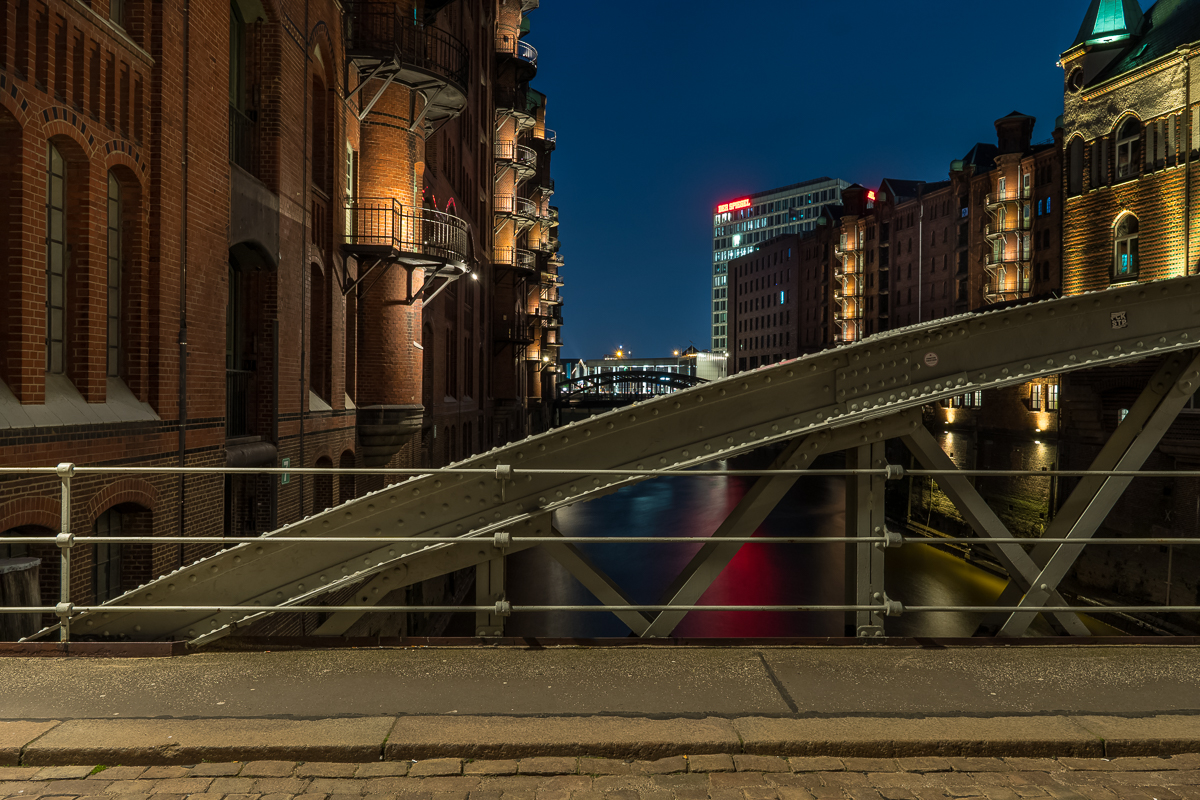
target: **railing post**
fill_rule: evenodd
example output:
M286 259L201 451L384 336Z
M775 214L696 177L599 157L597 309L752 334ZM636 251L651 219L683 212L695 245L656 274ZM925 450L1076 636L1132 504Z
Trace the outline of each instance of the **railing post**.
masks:
M847 478L846 509L846 537L882 537L886 530L884 503L885 476L881 475L852 475ZM845 558L846 590L847 605L882 605L884 600L884 548L867 543L847 545ZM847 466L852 469L884 468L886 463L884 442L877 442L847 451ZM884 635L884 612L857 611L847 613L847 623L857 637L876 637Z
M476 566L476 606L491 606L506 599L506 557L502 555ZM476 612L476 637L502 637L504 630L504 616L489 612Z
M56 607L56 613L60 621L60 641L65 644L69 642L69 623L72 610L70 599L70 584L71 570L70 554L74 536L71 532L71 480L75 471L75 465L71 463L61 463L55 468L61 483L60 512L60 532L56 538L56 543L60 550L60 585L59 602Z

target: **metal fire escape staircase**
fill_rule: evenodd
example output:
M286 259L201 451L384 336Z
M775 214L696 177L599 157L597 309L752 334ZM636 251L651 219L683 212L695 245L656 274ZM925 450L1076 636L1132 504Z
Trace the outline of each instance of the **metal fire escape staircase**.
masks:
M955 469L921 421L921 406L967 392L1023 383L1035 377L1127 362L1151 356L1169 356L1091 468L1137 470L1200 385L1200 277L1188 277L951 318L876 335L854 344L733 376L610 412L490 451L454 466L482 470L475 474L428 474L404 481L191 564L70 620L73 632L144 639L185 639L201 645L269 614L240 611L151 613L121 608L166 605L306 605L333 590L359 586L351 603L367 611L391 590L451 571L485 563L528 546L519 536L553 536L550 512L646 479L604 470L683 470L775 443L788 443L772 469L804 470L822 453L848 449L852 465L883 467L883 441L899 437L927 469ZM1016 544L986 541L1011 536L966 476L937 478L980 539L1008 569L1012 581L1004 599L1029 610L996 621L1002 635L1020 635L1042 605L1064 605L1055 588L1074 562L1082 545L1041 545L1030 552ZM720 538L750 535L798 477L795 472L761 477L671 588L671 605L694 603L741 545ZM1112 475L1081 480L1045 535L1084 540L1093 534L1131 479ZM847 536L869 535L882 527L882 476L853 478L849 497L876 496L879 505L847 510ZM628 603L620 590L566 545L545 544L589 588L608 603ZM616 611L639 636L667 636L686 611ZM411 537L411 543L274 543L276 537ZM1086 629L1073 613L1047 612L1058 629L1077 634ZM882 632L882 613L859 611L859 634ZM358 614L335 612L321 631L343 632ZM880 550L857 546L860 573ZM467 543L422 543L429 536L460 537ZM860 578L858 594L883 590ZM529 469L579 471L571 473L530 473Z

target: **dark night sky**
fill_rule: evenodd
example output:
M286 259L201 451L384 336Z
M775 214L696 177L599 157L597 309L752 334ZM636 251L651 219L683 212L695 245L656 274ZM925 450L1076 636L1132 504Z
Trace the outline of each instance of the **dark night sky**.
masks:
M1048 138L1063 107L1058 55L1070 45L1087 10L1088 0L1009 0L1002 4L964 0L817 2L810 0L653 0L619 5L595 0L542 0L527 40L539 49L539 74L532 86L548 95L548 123L559 134L554 164L564 257L564 358L597 358L621 345L638 355L663 356L692 342L703 350L710 345L711 212L719 201L824 175L875 186L884 177L940 181L976 141L995 142L994 120L1015 110L1038 117L1035 141Z

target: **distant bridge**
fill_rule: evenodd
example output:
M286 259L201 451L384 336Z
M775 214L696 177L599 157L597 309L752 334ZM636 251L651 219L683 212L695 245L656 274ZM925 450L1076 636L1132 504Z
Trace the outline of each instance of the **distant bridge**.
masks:
M619 399L629 402L670 394L679 390L693 388L709 381L688 374L647 370L622 370L618 371L596 373L558 383L560 399L570 400L584 397L602 399Z

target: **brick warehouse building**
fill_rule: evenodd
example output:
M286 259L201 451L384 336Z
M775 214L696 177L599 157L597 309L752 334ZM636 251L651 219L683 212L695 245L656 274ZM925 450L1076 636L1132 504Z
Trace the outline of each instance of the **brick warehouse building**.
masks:
M998 145L977 144L962 158L952 162L948 180L934 183L885 179L873 190L856 184L841 191L841 205L826 208L810 233L776 237L729 264L730 297L731 371L743 370L859 340L872 334L1003 303L1048 296L1061 285L1059 248L1061 238L1060 141L1031 143L1034 119L1015 112L996 121Z
M542 402L540 379L493 390L498 374L530 375L526 356L496 346L492 329L510 305L493 225L496 174L500 168L497 102L523 51L510 32L523 35L536 0L444 0L340 3L324 0L91 0L17 0L0 14L0 214L7 233L0 285L0 464L25 465L346 467L440 465L529 432ZM79 476L74 482L73 531L102 533L211 535L261 532L383 485L379 478L136 475ZM70 598L77 603L103 600L208 552L210 545L75 547ZM0 478L0 535L53 533L59 529L57 479ZM536 231L557 247L557 215L541 192ZM29 553L57 561L57 549L0 544L0 558ZM555 285L560 258L549 251L534 286ZM550 143L540 145L537 187L548 189ZM41 570L44 598L58 597L57 569ZM558 313L538 334L549 351L558 340ZM544 99L532 138L545 135Z

